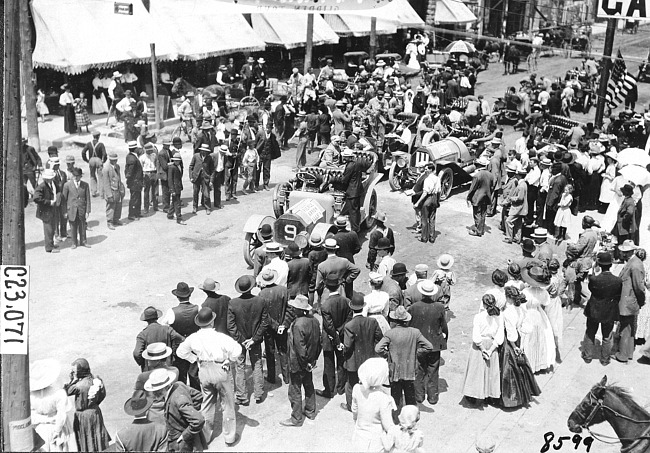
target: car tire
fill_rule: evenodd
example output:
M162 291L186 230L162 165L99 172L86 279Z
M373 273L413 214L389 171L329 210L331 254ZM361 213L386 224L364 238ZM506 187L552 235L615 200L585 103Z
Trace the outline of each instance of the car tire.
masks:
M440 197L441 201L447 199L449 196L453 187L453 170L447 166L438 172L438 177L440 178L441 188L441 195Z
M389 171L388 180L390 188L394 191L398 191L402 189L402 186L398 175L396 175L397 171L397 164L395 159L391 165Z

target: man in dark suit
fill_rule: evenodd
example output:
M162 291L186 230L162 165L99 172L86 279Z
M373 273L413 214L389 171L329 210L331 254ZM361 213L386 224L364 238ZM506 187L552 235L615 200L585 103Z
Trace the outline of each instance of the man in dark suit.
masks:
M163 212L168 213L170 209L170 191L168 181L168 171L172 153L170 146L172 142L168 137L163 140L163 145L157 156L157 179L160 181L162 194L162 198Z
M240 161L240 146L241 142L238 129L232 129L230 135L225 144L228 146L228 151L226 154L224 166L225 176L225 185L226 201L229 201L234 198L237 199L236 195Z
M145 309L139 320L147 322L147 327L140 332L136 338L136 344L133 353L134 359L144 373L147 369L145 361L144 352L150 344L157 343L161 343L170 348L174 354L178 346L185 338L168 325L162 325L158 323L158 319L162 316L162 312L151 306Z
M361 198L363 195L363 186L362 182L363 174L367 169L367 165L359 161L355 161L353 150L346 149L341 155L342 159L345 164L345 168L339 186L345 190L345 204L341 214L349 215L350 226L351 230L356 233L360 232L361 213L360 215L361 203Z
M348 259L353 264L355 264L354 257L361 249L361 247L357 233L347 230L347 219L343 216L339 216L335 221L335 225L338 231L334 236L339 247L337 251L337 256Z
M311 267L309 259L301 256L301 250L295 242L290 242L285 252L285 260L287 261L289 269L287 281L287 287L289 294L289 298L295 298L299 293L308 297L309 291L309 287L311 279Z
M81 180L82 174L82 169L74 167L72 171L73 176L73 180L66 182L63 188L62 199L65 200L66 208L66 216L70 224L71 232L73 243L72 248L75 249L80 244L82 247L91 248L86 242L86 237L87 219L91 211L91 199L89 185L85 182Z
M554 162L551 168L551 177L549 181L549 188L546 200L546 227L549 231L553 231L555 227L554 224L555 217L558 207L559 202L565 187L568 182L566 177L561 173L562 169L562 164L559 162Z
M408 279L406 265L403 263L396 263L393 267L390 275L385 276L380 290L389 294L390 311L395 310L397 306L404 305L404 297L403 292L406 288L406 283Z
M241 67L240 71L240 75L242 78L242 83L244 87L244 96L248 96L251 95L251 89L253 82L253 66L255 61L253 57L248 57L247 62Z
M124 405L124 410L127 415L134 417L133 423L117 431L115 442L117 447L117 451L134 452L144 451L157 452L163 452L167 451L168 443L168 432L166 424L162 423L155 423L149 419L148 414L151 407L154 401L153 397L147 395L144 390L136 390L131 398L126 401Z
M45 249L47 253L59 253L58 246L54 244L54 238L55 224L57 220L55 207L60 204L61 196L53 182L55 175L54 171L50 169L45 169L42 174L43 182L37 185L34 192L34 202L37 204L36 217L43 222Z
M249 405L249 397L246 386L245 363L247 352L249 353L253 377L254 395L256 403L262 402L264 394L264 381L262 365L262 354L261 345L269 323L266 302L261 297L253 296L251 292L255 286L255 278L250 275L244 275L237 279L234 289L242 295L230 301L228 312L228 331L231 337L237 341L244 347L243 352L238 359L235 378L236 398L237 402L242 405Z
M142 165L138 157L137 150L137 143L133 141L128 142L129 152L126 157L125 172L126 185L130 192L129 208L128 219L133 220L141 218L142 191L144 183L144 178Z
M55 206L55 235L58 240L63 241L67 238L67 230L66 205L62 197L63 188L66 183L68 178L66 172L60 170L60 160L58 156L50 158L47 163L54 172L55 175L53 181L60 198L60 203Z
M193 214L197 213L200 195L202 198L202 203L205 208L207 216L211 214L211 205L210 196L212 175L214 171L214 161L209 157L212 150L208 144L202 144L199 150L200 152L193 155L190 165L189 164L190 180L193 185Z
M600 361L603 365L609 365L612 346L612 332L614 324L618 317L618 307L621 296L622 284L621 278L612 274L610 270L612 263L612 255L607 252L602 252L597 255L597 263L601 270L600 274L590 276L588 286L591 296L586 305L584 313L587 318L585 336L583 342L582 358L587 363L591 362L595 354L595 335L600 325L603 340L602 341Z
M182 169L181 165L182 161L180 154L175 154L171 157L171 161L168 168L168 183L170 192L171 202L170 208L167 215L167 218L173 220L176 214L176 220L178 224L185 225L185 223L182 219L181 214L181 193L183 189L182 180Z
M327 259L318 265L316 281L316 291L323 300L329 296L328 291L324 292L325 286L325 279L329 274L333 274L337 277L345 292L345 295L352 293L352 287L354 280L360 275L360 268L348 261L347 259L336 256L338 245L336 239L329 238L324 241L324 246L327 251L328 255Z
M352 311L349 306L349 299L339 294L339 280L333 273L325 278L325 285L329 291L329 296L323 303L321 307L322 325L322 344L324 359L323 382L324 390L316 390L317 395L326 398L331 398L336 394L341 394L345 393L346 374L343 365L343 330L346 323L352 319Z
M174 290L171 291L173 295L177 297L179 303L177 306L170 308L160 320L160 324L169 326L172 328L185 339L194 332L198 331L199 327L195 324L194 320L199 310L198 306L190 302L190 297L195 287L189 287L187 283L183 282L179 282ZM179 369L179 380L184 383L189 381L189 385L195 389L200 390L200 385L198 377L198 367L196 363L191 363L176 356L175 357L174 365Z
M346 403L341 403L341 408L351 412L352 396L352 390L355 384L359 383L358 372L359 366L369 358L377 356L375 349L376 344L380 341L383 335L377 321L371 317L364 317L362 312L365 304L363 295L359 293L355 292L352 296L349 302L349 306L353 313L351 320L345 324L343 338L345 367L347 376L347 381L345 391L346 399Z
M472 206L475 226L469 230L469 234L473 236L482 236L485 231L485 221L488 207L492 199L492 191L495 184L494 175L487 170L487 166L490 162L486 157L482 156L475 161L478 171L473 175L472 182L467 197L467 204Z
M229 296L217 293L220 287L218 282L211 278L206 278L203 284L199 285L199 289L203 290L207 296L205 301L203 302L202 307L207 307L211 309L216 316L214 323L214 327L216 331L228 335L227 322L228 307L231 299Z
M418 356L418 361L415 380L415 395L417 403L422 403L426 399L431 404L437 404L439 397L438 383L439 379L440 351L447 349L448 329L445 314L444 304L434 299L440 289L432 281L424 279L416 285L423 299L411 305L408 310L412 317L409 326L419 329L422 334L432 345L433 351Z
M267 382L274 384L276 381L276 366L275 359L277 355L281 373L285 384L289 384L289 376L287 352L287 338L285 330L289 323L287 321L287 304L289 299L287 287L277 284L278 274L276 270L269 268L265 268L259 275L257 279L260 290L259 297L265 301L267 308L269 326L264 335L264 340L267 369Z

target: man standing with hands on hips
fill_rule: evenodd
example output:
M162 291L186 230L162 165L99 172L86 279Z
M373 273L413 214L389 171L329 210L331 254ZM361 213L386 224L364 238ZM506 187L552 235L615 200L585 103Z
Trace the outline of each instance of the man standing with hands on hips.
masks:
M430 161L426 166L426 177L423 184L423 190L419 200L414 205L415 210L421 209L421 219L422 225L420 241L425 243L429 242L434 243L436 235L435 230L436 213L440 203L441 184L440 179L436 174L436 164Z

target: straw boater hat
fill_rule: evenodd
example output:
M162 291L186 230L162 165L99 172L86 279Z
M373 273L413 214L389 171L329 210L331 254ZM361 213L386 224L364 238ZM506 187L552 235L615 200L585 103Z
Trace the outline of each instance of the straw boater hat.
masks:
M335 226L344 228L347 227L347 218L343 216L338 216L335 221Z
M549 234L547 228L543 228L539 227L541 228L535 228L531 236L532 239L547 239Z
M438 287L432 280L425 279L418 283L417 284L417 288L420 293L426 296L431 296L435 295L438 291Z
M308 303L308 299L306 296L299 294L293 299L289 300L288 305L297 309L307 311L312 310L312 306Z
M177 285L176 289L175 289L170 292L177 297L189 297L192 293L194 291L194 287L189 287L187 283L183 282L179 282Z
M44 359L33 362L30 368L30 391L36 391L44 389L54 384L59 378L61 370L61 366L59 362L53 359Z
M377 284L382 282L383 281L383 277L380 273L376 272L370 272L369 275L369 279L371 283L373 283Z
M162 368L154 369L151 373L148 380L144 383L144 390L151 392L163 389L171 385L177 380L178 376L176 372L172 369Z
M320 246L322 244L323 240L322 236L318 233L313 231L309 238L309 245L316 247Z
M521 270L521 276L522 280L531 286L536 287L547 287L550 283L550 275L543 267L534 265L529 268L525 268Z
M441 269L446 270L450 269L453 265L454 263L454 259L452 255L448 254L443 254L438 258L437 262L437 266Z
M170 356L172 352L172 348L161 342L155 342L157 343L152 343L147 346L145 352L144 350L142 354L142 358L149 360L162 360Z
M329 238L325 240L324 245L325 249L331 250L335 250L339 248L336 239L332 238Z
M54 178L55 177L55 173L54 170L48 168L43 171L41 177L45 180L50 180Z
M283 249L282 245L276 242L270 242L266 244L265 248L267 253L280 253L284 250Z
M132 397L127 400L124 405L124 410L126 414L135 417L137 417L145 415L152 405L154 401L152 397L148 396L144 390L135 390Z

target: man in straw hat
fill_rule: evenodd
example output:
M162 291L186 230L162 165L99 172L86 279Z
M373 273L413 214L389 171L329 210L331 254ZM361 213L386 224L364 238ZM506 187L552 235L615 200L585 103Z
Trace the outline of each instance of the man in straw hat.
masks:
M115 436L115 441L118 451L132 452L147 451L166 451L168 444L168 432L166 424L162 423L155 423L149 419L148 414L151 407L154 401L152 397L147 395L144 390L135 390L131 398L124 403L124 412L133 418L133 422L129 425L118 430Z
M448 329L445 313L445 306L436 299L440 288L430 280L425 279L415 285L422 298L408 308L408 313L413 317L410 326L419 330L427 341L431 343L433 350L418 356L415 380L415 398L418 403L424 402L425 398L432 405L437 403L439 398L439 390L438 386L440 361L440 351L447 349Z
M102 173L102 182L100 191L106 203L106 216L108 228L113 230L115 226L120 226L123 224L120 221L122 209L122 200L124 196L125 189L121 179L120 171L120 167L117 162L118 156L116 152L112 151L108 153L108 161L103 164Z
M189 300L195 288L190 286L185 282L178 282L176 288L170 292L176 297L179 303L178 305L169 309L162 318L159 319L160 324L169 326L177 332L185 339L190 335L198 330L194 320L200 308ZM174 362L179 371L179 380L184 383L189 382L190 386L195 389L200 389L198 377L198 368L193 364L178 357Z
M325 250L323 245L324 239L320 233L313 231L310 235L308 240L309 250L307 258L309 260L310 268L310 273L309 294L308 294L310 303L314 304L314 295L316 291L316 283L318 272L318 266L328 258L328 252Z
M384 237L388 239L390 245L388 250L391 255L395 252L395 247L394 234L392 229L386 225L387 217L385 213L377 212L374 217L375 221L375 225L369 236L367 263L366 266L369 270L374 271L377 267L375 264L378 253L377 246L379 239Z
M215 313L209 308L203 307L198 312L194 319L194 323L199 327L198 331L187 337L177 350L178 357L193 363L198 363L200 384L203 397L201 412L206 422L203 428L203 433L208 444L212 439L217 402L220 402L223 413L222 420L222 431L226 445L234 443L236 439L236 421L233 383L230 377L231 364L237 361L242 352L242 346L227 335L214 330Z
M134 360L141 367L141 371L146 371L147 367L145 361L148 357L145 357L145 351L149 345L156 343L161 343L170 348L170 353L175 350L185 338L169 326L158 323L158 319L162 316L163 312L150 305L143 312L140 317L141 321L147 322L147 327L140 332L136 337L136 344L133 353Z
M305 416L313 420L316 415L316 408L315 393L312 374L321 351L321 339L319 322L311 314L312 307L308 302L308 297L299 294L295 299L289 300L289 305L293 307L296 317L288 328L288 342L290 381L288 394L292 410L291 418L279 422L283 426L301 426ZM304 406L303 410L302 387L305 391Z
M161 368L153 371L144 385L144 389L152 394L154 400L159 399L164 400L165 416L168 432L168 440L167 447L168 451L194 451L195 447L199 451L205 450L208 446L202 430L205 424L205 419L199 410L201 406L201 401L200 393L177 380L177 375L171 370Z
M282 245L276 242L270 242L266 244L266 258L268 262L262 269L260 273L267 269L273 269L277 274L276 284L286 287L287 283L289 268L287 262L281 258L284 250Z
M375 346L375 352L386 358L394 365L389 375L391 386L391 395L395 399L398 413L404 405L416 405L415 388L416 367L417 357L434 351L432 345L416 327L406 327L412 317L403 306L398 306L395 310L391 311L389 316L394 325Z
M414 273L409 278L407 282L407 287L404 291L404 306L408 309L413 304L422 300L422 293L418 289L417 284L427 279L429 268L429 266L425 264L417 264L414 269Z
M221 285L215 280L209 277L204 280L204 282L198 286L206 294L206 298L202 305L203 308L208 307L215 313L216 317L214 323L214 327L216 331L228 335L227 324L227 320L228 306L231 299L229 296L218 293Z
M343 365L343 329L347 322L352 319L352 312L349 306L349 299L339 293L339 280L333 273L325 278L325 285L329 291L329 296L321 305L322 327L322 343L324 360L323 381L324 390L316 390L316 394L325 398L331 398L336 394L343 394L345 390L346 375Z
M247 352L250 357L253 379L254 395L256 403L261 403L264 396L264 381L262 363L262 355L261 344L269 323L266 303L264 299L251 293L255 286L255 278L251 275L245 275L238 278L235 284L235 290L241 295L231 300L228 310L228 331L230 336L244 347L243 352L238 358L235 378L236 400L239 405L248 405L250 401L246 385L246 370L245 363Z
M334 238L329 238L324 241L324 246L328 254L327 259L318 265L316 281L316 289L321 300L325 300L329 295L329 291L325 291L325 278L330 274L334 274L338 278L340 283L343 287L341 288L344 295L351 294L354 280L360 275L360 268L353 264L349 260L337 256L336 252L339 246Z
M107 159L107 155L105 145L99 141L100 135L100 131L96 130L92 130L92 140L85 145L81 152L82 159L89 164L91 183L90 182L92 196L94 197L98 196L98 179L101 179L101 171L103 164Z
M194 153L189 168L190 181L193 185L193 214L197 213L199 202L199 197L202 197L202 203L205 208L207 216L211 214L211 203L210 196L212 176L214 171L214 163L210 156L212 150L208 144L202 144L199 149L199 153Z
M516 186L509 195L508 202L509 204L508 215L504 223L506 236L504 242L510 243L514 242L517 243L521 242L523 221L528 212L527 197L527 185L523 180L527 173L523 168L518 168L516 172Z
M289 323L287 315L287 303L289 299L287 287L277 283L278 277L277 271L266 266L257 277L257 284L261 289L259 295L265 302L267 307L269 327L264 334L264 340L267 369L267 382L274 384L276 381L276 354L278 361L281 374L285 384L289 384L289 371L288 371L286 334L285 329Z
M60 205L61 195L53 181L55 174L53 169L45 169L42 174L43 181L37 186L34 192L34 201L37 206L36 217L42 221L43 225L45 249L47 253L59 253L58 246L54 244L54 237L55 227L57 220L57 214L56 207Z
M348 303L349 307L353 312L351 320L345 324L343 331L344 359L344 367L346 371L347 381L345 390L346 402L341 404L341 408L351 412L352 398L352 392L354 385L359 382L358 371L359 367L368 359L376 356L375 349L376 344L380 341L383 335L378 323L374 318L363 316L363 310L365 305L364 296L360 293L354 292Z
M468 231L471 236L483 236L485 229L485 221L488 207L492 199L492 191L495 185L495 179L492 173L487 170L487 166L489 165L489 161L487 157L481 156L476 161L477 170L472 177L472 181L467 196L467 204L472 206L473 216L475 225Z
M613 263L612 255L608 252L600 252L596 258L596 263L601 271L598 275L590 275L588 285L591 295L585 307L584 313L587 318L586 323L586 329L582 347L582 359L589 364L595 357L595 336L600 326L602 335L601 354L599 358L602 365L609 365L612 346L612 334L615 323L618 317L621 294L623 282L621 278L612 274L610 270Z

